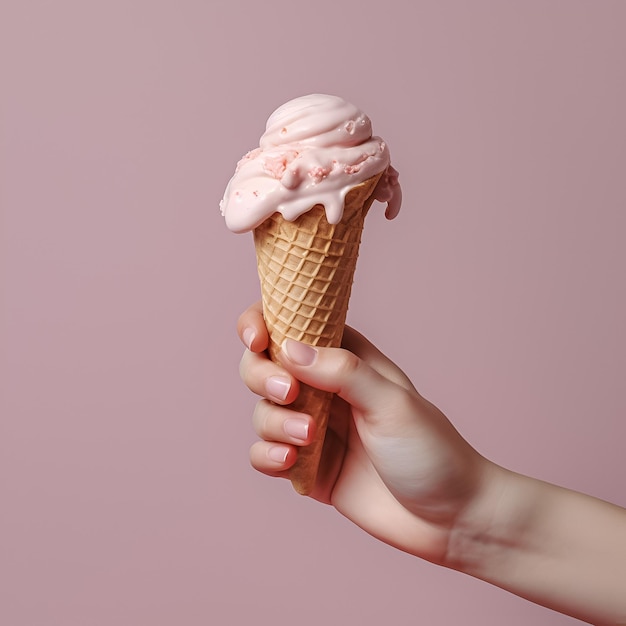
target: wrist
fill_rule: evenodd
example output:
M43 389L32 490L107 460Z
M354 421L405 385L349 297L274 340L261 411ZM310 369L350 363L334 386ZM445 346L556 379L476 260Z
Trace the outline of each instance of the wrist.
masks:
M480 486L475 497L457 519L449 535L444 565L491 583L536 603L594 624L613 624L626 623L626 602L624 598L624 581L626 577L626 548L624 542L626 527L626 510L586 495L512 472L487 462L484 467Z
M528 529L532 527L534 517L538 508L539 493L533 487L533 481L528 481L525 477L510 471L484 459L481 466L475 495L457 518L450 532L447 552L444 565L484 580L492 580L499 575L498 570L506 569L507 563L516 554L528 549Z

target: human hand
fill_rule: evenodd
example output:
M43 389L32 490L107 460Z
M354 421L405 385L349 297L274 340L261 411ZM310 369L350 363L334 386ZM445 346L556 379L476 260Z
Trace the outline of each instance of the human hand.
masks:
M264 351L269 343L259 303L241 314L237 331L248 348L241 362L241 376L250 389L262 397L254 412L253 423L260 440L250 448L251 465L267 475L285 477L297 458L298 448L312 440L312 417L287 408L298 395L299 381L337 394L332 408L316 487L311 496L329 504L371 535L408 553L471 575L550 608L594 624L622 624L626 615L624 584L626 574L625 509L579 493L509 471L483 458L461 437L444 415L417 392L403 372L354 329L346 328L342 349L316 348L288 340L279 355L280 364L271 362Z
M452 527L457 517L478 493L486 462L459 434L441 412L419 394L404 373L360 334L346 327L342 349L314 348L288 339L279 357L280 364L272 363L265 354L269 338L258 302L244 312L238 321L238 333L247 347L240 365L241 377L251 390L262 397L253 413L253 424L261 440L251 446L250 457L253 467L267 475L288 477L288 470L295 462L299 447L312 441L314 423L310 416L292 411L288 406L298 395L299 381L335 393L317 483L311 497L333 505L340 512L372 535L393 546L435 562L444 562Z

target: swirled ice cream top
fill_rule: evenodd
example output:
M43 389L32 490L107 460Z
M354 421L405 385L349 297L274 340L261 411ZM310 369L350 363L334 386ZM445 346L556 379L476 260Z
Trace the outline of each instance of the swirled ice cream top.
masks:
M391 167L388 148L381 138L373 136L370 119L355 106L336 96L314 94L294 99L279 107L269 118L258 148L249 152L241 159L220 203L220 208L229 229L238 233L252 230L275 212L279 212L290 222L317 204L324 205L329 223L341 222L345 197L350 189L379 173L383 173L375 190L375 199L387 203L386 215L390 220L398 214L401 201L401 192L396 171Z

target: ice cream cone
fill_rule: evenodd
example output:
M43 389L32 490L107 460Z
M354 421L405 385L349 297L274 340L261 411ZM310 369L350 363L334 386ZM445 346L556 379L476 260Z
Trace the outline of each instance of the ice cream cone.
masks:
M269 355L276 362L285 339L290 338L319 347L337 347L341 344L365 216L374 199L387 204L385 216L392 220L400 210L401 194L397 171L392 167L387 143L372 133L371 120L362 110L340 97L322 94L309 94L289 101L277 108L269 117L258 147L245 154L239 162L220 203L220 209L230 230L239 234L253 230L262 292L264 316L270 334ZM290 408L312 415L317 425L314 441L300 450L290 475L295 490L307 495L314 489L333 395L302 385L297 399Z
M317 205L293 221L288 221L279 213L275 213L253 230L262 295L264 317L270 336L269 355L275 361L285 339L289 338L312 345L324 347L340 347L342 339L365 216L374 200L374 190L382 174L380 173L351 189L346 196L343 217L339 224L329 224L323 205ZM297 461L290 471L290 478L296 491L305 495L310 493L315 485L329 414L332 394L302 384L299 396L289 408L312 415L316 424L315 439L311 444L300 449Z

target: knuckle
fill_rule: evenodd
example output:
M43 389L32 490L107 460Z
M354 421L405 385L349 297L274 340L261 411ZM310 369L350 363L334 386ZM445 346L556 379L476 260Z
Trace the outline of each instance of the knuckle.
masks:
M259 436L263 437L263 436L268 434L270 430L270 425L272 406L271 402L265 399L260 399L256 405L253 414L253 423L255 430Z
M264 399L260 399L256 404L253 413L253 419L257 422L261 421L261 420L265 419L264 414L267 411L266 407L267 401Z
M261 450L262 442L255 442L250 448L249 453L249 457L250 463L253 468L257 470L262 470L264 465L262 462L264 456Z
M348 378L354 375L360 367L362 361L354 354L346 350L339 350L336 366L336 375L341 378Z

